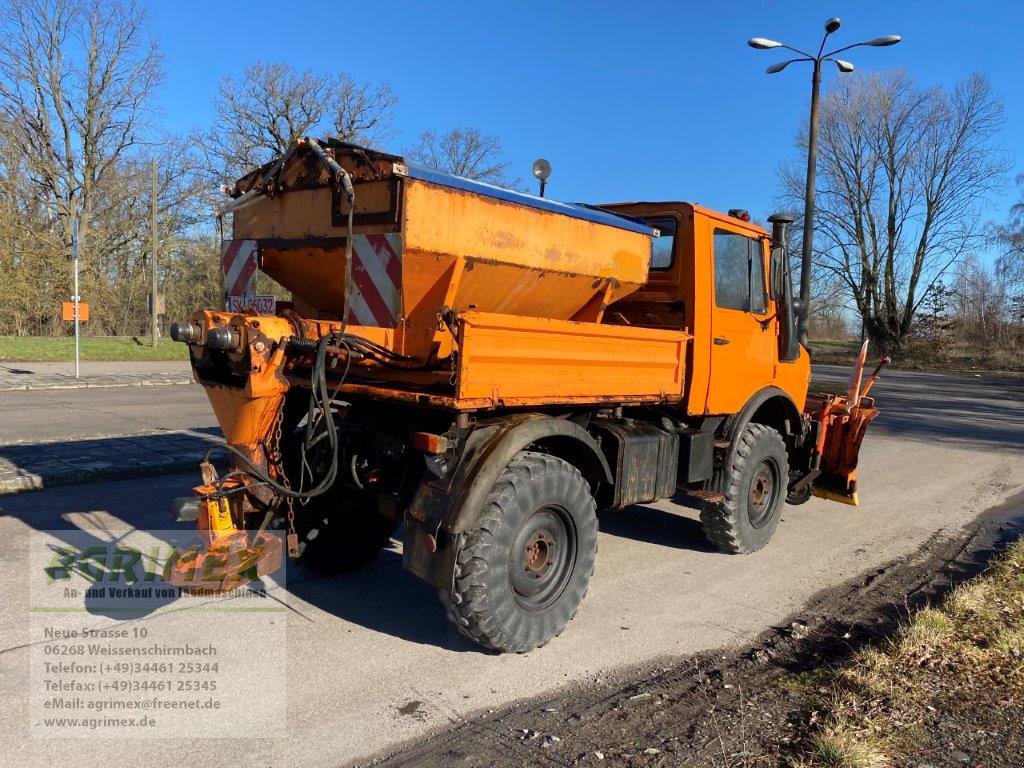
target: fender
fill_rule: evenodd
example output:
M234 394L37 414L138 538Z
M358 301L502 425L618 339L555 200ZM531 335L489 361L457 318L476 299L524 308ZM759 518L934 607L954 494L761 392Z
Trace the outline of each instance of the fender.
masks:
M461 532L472 528L484 500L497 478L517 453L533 443L542 442L549 443L550 450L543 451L562 458L573 448L584 448L586 457L596 462L604 482L612 483L614 479L609 465L597 442L584 428L572 421L538 414L526 414L504 421L474 455L464 460L452 485L452 510L445 522L452 533Z
M752 395L740 412L727 418L723 427L722 436L732 442L734 437L740 433L754 418L758 411L771 400L777 399L777 407L773 409L772 418L760 422L778 429L785 439L787 431L780 422L787 420L792 420L792 424L795 428L801 421L801 415L799 409L787 393L775 386L766 386Z
M514 415L495 425L484 425L470 434L456 468L450 472L449 479L421 483L406 514L406 531L403 562L405 568L441 589L449 589L454 573L455 556L459 535L473 527L480 513L484 500L498 477L517 453L533 443L541 443L544 452L564 458L577 466L591 482L614 483L614 477L606 459L595 439L580 425L569 420L534 413Z
M801 415L795 404L786 392L775 386L767 386L756 392L748 401L740 412L729 417L724 423L721 436L729 441L727 452L722 466L727 466L733 461L737 447L736 438L765 405L770 406L770 412L763 414L769 417L756 420L779 430L785 441L787 437L787 431L783 425L789 420L794 428L801 424Z

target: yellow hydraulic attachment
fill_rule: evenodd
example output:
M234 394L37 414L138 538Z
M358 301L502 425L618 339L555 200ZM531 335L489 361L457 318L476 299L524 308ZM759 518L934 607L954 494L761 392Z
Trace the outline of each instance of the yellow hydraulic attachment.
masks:
M194 547L180 550L166 563L163 576L165 581L188 591L218 593L232 590L254 579L268 575L278 570L283 563L283 548L280 536L267 534L264 530L250 531L238 529L233 522L232 495L243 491L244 485L240 480L229 479L199 486L194 489L198 506L197 528L199 541Z

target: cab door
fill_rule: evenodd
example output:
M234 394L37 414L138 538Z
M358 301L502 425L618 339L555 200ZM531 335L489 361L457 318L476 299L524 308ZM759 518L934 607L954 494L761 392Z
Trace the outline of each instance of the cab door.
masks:
M729 414L738 412L755 392L771 382L777 342L774 319L770 313L766 277L766 253L764 240L713 220L708 222L711 229L713 294L712 299L710 353L711 366L706 411L711 414Z

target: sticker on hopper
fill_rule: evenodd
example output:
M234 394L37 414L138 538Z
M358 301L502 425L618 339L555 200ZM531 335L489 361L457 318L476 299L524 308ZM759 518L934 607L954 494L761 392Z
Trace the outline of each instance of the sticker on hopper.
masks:
M252 285L257 270L259 249L257 240L232 239L224 241L222 245L222 272L224 277L226 294L231 297L249 296L252 292Z
M357 325L393 328L397 326L402 313L401 281L402 237L399 233L357 235L353 238L351 274L352 281L348 299L348 322Z

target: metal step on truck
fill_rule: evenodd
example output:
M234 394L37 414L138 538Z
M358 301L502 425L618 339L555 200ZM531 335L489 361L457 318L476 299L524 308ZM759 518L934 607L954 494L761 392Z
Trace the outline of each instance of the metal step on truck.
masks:
M800 504L813 494L856 504L856 458L866 427L877 413L869 393L878 369L862 387L859 370L848 394L809 396L810 359L796 339L796 311L784 245L791 216L772 216L772 233L752 224L741 210L723 214L686 202L569 204L407 165L402 158L336 141L304 139L284 155L238 179L222 212L232 220L225 252L241 253L292 295L270 314L207 308L171 328L174 339L188 344L195 378L204 387L226 440L232 467L222 478L207 461L195 492L197 526L209 550L167 563L165 579L193 589L205 561L229 550L251 553L260 573L273 566L265 530L283 529L287 555L316 570L350 570L369 563L401 528L404 567L436 587L449 617L463 634L488 649L521 653L545 644L561 632L581 605L595 566L599 512L686 494L699 499L705 535L724 553L749 554L768 544L786 502ZM200 587L228 588L238 575L202 581Z

